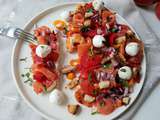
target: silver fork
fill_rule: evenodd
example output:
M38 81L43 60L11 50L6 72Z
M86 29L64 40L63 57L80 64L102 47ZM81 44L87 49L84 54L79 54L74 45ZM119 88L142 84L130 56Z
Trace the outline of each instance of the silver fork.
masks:
M38 41L37 41L35 36L30 33L23 30L19 28L13 27L1 27L0 30L0 35L12 38L20 40L23 40L27 42L32 43L37 45L38 43Z

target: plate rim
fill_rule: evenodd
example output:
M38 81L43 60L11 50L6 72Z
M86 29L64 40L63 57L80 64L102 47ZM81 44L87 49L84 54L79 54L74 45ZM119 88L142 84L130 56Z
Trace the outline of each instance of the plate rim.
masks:
M18 84L15 71L15 61L16 51L17 45L19 40L17 39L16 38L14 45L12 49L11 60L11 71L12 77L13 79L18 92L23 99L27 105L40 115L45 118L49 119L56 120L56 118L50 117L45 114L39 110L32 104L29 101L21 90L19 85ZM26 24L24 24L22 28L25 29L26 29L29 24L35 20L35 18L36 18L42 15L47 12L48 12L54 8L56 8L67 5L71 5L83 3L87 3L85 2L65 2L61 3L54 5L39 12L37 12L37 14L32 17ZM140 90L135 99L127 109L126 109L114 118L115 119L119 117L129 110L134 104L140 95L144 86L146 77L146 74L147 62L145 50L144 51L144 56L143 61L145 64L144 69L143 67L144 71L144 77L143 81L142 86L140 89ZM135 31L135 30L122 16L117 13L121 19L123 19L132 30L134 30L135 33L138 38L140 38L139 34ZM111 8L110 10L112 10Z

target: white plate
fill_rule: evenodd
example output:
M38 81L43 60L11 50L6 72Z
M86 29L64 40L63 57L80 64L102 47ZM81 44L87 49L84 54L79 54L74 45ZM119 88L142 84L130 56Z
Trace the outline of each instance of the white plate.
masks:
M28 44L22 41L17 40L14 47L12 57L12 69L13 77L14 79L19 92L24 99L28 104L29 106L39 113L44 117L49 119L60 120L107 120L115 118L118 116L130 107L133 102L135 101L141 90L143 85L145 76L146 68L146 60L145 56L144 59L142 63L142 69L141 73L142 75L141 80L139 84L135 85L134 91L131 95L131 101L129 105L121 107L114 111L112 114L104 116L102 115L91 115L91 109L84 106L82 106L82 109L79 115L75 116L73 116L67 112L66 106L65 105L59 106L49 103L48 98L48 94L42 95L37 95L28 84L24 83L24 79L20 75L26 71L24 68L30 67L32 63L31 58L30 50ZM35 17L26 25L24 29L28 31L32 32L33 28L33 27L36 23L38 26L45 25L50 26L48 27L53 28L52 22L57 19L59 18L60 12L61 14L64 10L67 11L74 10L77 3L67 3L69 4L65 4L53 7L46 10ZM60 45L61 43L61 59L63 59L62 56L65 57L65 60L60 62L64 62L64 64L67 64L68 60L68 58L75 57L75 55L69 55L69 54L65 52L65 41L61 40ZM67 98L67 103L77 103L74 97L73 91L64 89L64 85L62 89L64 91L68 99ZM117 19L118 23L128 24L121 16L117 15ZM27 62L20 62L19 59L27 56L28 57ZM65 81L61 80L62 81L64 81L60 83L65 83Z

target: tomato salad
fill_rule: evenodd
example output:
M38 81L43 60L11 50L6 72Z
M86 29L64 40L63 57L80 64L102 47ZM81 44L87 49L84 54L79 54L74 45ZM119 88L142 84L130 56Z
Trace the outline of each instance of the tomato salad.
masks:
M57 37L55 33L50 30L51 29L46 26L42 26L34 30L35 34L35 38L36 37L38 41L38 45L30 44L32 59L33 59L33 63L31 69L33 74L33 78L34 80L32 85L34 90L37 94L42 93L46 91L50 91L54 88L55 88L58 82L58 78L59 78L58 72L56 69L56 62L58 61L59 53L59 47Z
M92 2L78 5L75 11L71 11L67 20L63 21L59 20L55 22L55 27L60 30L65 32L67 37L66 42L66 48L70 54L74 53L78 53L78 58L71 60L69 65L63 67L62 71L67 77L67 79L70 79L72 84L69 84L71 89L75 88L75 97L78 102L88 107L97 108L93 113L98 113L102 114L107 115L111 113L118 108L124 105L128 105L130 101L130 95L133 91L134 85L140 82L141 74L140 76L141 67L141 63L143 59L144 50L143 44L136 36L134 32L126 25L120 24L116 21L116 14L103 6L103 3L99 3L99 0L95 0ZM76 83L75 87L73 85Z

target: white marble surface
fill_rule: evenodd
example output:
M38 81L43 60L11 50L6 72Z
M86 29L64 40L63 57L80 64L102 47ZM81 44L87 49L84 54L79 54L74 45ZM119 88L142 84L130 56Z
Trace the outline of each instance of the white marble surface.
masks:
M10 67L10 63L11 59L10 58L14 41L7 42L10 40L3 37L0 37L0 60L6 61L4 62L0 62L0 74L7 73L4 75L0 75L0 84L1 88L0 93L0 119L3 120L12 120L16 118L16 120L20 120L24 119L23 116L27 116L28 120L43 119L41 117L25 104L17 92L16 88L12 79ZM78 0L0 0L0 27L5 21L9 21L13 24L19 27L21 27L35 15L48 7L55 5L55 4L70 1L80 1ZM160 93L159 88L160 90L160 85L157 85L157 86L138 112L133 119L136 120L148 120L152 119L156 120L160 119L160 111L159 107ZM148 9L139 9L145 20L158 37L160 38L160 22L155 16L153 7L152 7ZM17 110L19 108L22 112L19 113ZM17 101L21 101L22 102L17 102Z

